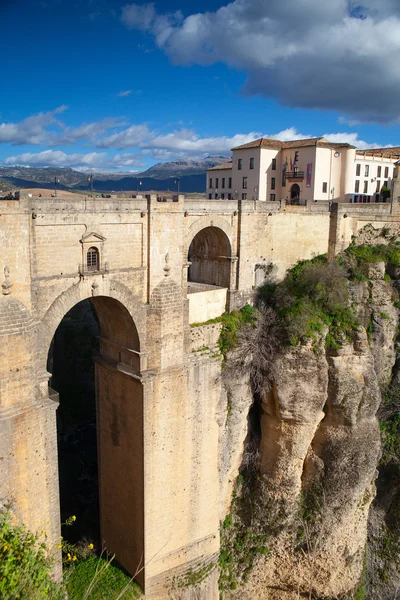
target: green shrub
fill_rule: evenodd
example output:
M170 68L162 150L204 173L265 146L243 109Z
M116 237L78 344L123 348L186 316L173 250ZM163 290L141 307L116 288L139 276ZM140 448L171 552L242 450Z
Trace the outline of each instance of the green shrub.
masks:
M45 541L45 531L39 536L31 532L23 525L14 524L11 513L4 509L0 513L0 598L8 599L35 600L39 598L48 598L52 600L64 599L65 594L61 586L52 577L52 571L53 565Z
M350 338L352 332L358 328L359 324L358 319L351 307L349 300L347 272L343 265L343 257L340 264L336 261L328 262L326 256L322 255L308 261L303 260L289 270L283 282L274 288L269 287L267 291L263 287L261 301L268 297L268 303L274 307L278 316L283 341L291 345L295 345L305 338L316 338L317 334L322 332L324 325L328 327L327 346L332 349L337 349L343 344L343 338Z

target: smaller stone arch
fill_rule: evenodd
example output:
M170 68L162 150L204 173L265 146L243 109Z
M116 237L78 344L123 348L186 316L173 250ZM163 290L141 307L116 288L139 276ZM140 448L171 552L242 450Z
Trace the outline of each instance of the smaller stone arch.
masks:
M225 233L229 240L232 247L233 247L233 228L231 224L225 219L218 215L214 215L210 216L203 216L193 222L190 226L188 230L188 247L195 236L199 232L207 227L216 227L220 229Z
M218 286L219 287L230 288L231 284L231 264L232 254L231 243L226 233L218 227L213 226L209 226L200 230L193 238L189 247L188 254L188 261L190 264L188 275L188 282Z

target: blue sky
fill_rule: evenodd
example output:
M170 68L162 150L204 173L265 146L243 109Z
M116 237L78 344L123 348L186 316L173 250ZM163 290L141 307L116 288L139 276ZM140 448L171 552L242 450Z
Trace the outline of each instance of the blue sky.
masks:
M160 161L228 154L231 147L263 135L285 139L327 135L333 140L349 141L360 147L400 145L400 68L396 59L400 45L400 3L396 0L330 0L329 4L318 0L235 0L230 3L213 0L174 0L130 3L109 0L0 0L2 52L0 110L0 165L69 166L82 169L138 171Z

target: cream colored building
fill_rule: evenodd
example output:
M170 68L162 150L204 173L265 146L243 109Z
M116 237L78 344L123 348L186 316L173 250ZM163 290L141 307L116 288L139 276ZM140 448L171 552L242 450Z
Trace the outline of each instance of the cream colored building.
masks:
M382 186L390 188L395 164L400 159L400 147L362 151L349 144L343 143L332 143L322 137L288 142L264 138L233 148L232 161L207 170L207 199L233 199L271 201L277 200L292 204L306 204L319 201L350 202L380 202L384 200L381 194Z

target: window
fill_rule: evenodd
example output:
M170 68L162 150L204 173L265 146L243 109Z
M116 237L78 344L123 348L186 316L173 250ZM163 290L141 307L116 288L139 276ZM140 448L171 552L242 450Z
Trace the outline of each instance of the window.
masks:
M381 181L379 180L377 180L376 191L379 192L380 192L381 186Z
M275 201L276 199L276 195L273 193L271 193L270 196L270 201Z
M368 192L368 181L364 181L364 185L363 194L367 194Z
M379 166L377 168L377 177L380 178L381 176L382 168L383 167Z
M212 199L212 193L209 193L209 199Z
M221 199L225 199L225 195L223 192L221 195Z
M355 193L358 194L360 190L360 182L361 181L357 180L355 182Z
M228 193L228 198L229 200L233 198L232 197L231 193Z
M219 180L220 179L216 178L215 188L218 189Z
M93 247L90 247L87 253L87 267L88 271L98 271L99 269L99 253L97 248Z
M356 167L356 176L360 176L361 172L361 164L357 164Z
M250 158L250 164L249 166L251 170L254 169L254 158Z
M322 187L322 193L327 193L328 189L327 188L328 184L327 182L323 182Z
M247 182L248 178L247 177L243 177L243 183L242 185L243 189L247 189Z
M275 184L276 180L273 176L273 178L271 178L271 189L274 190L275 190L276 185Z
M229 177L228 182L228 188L231 189L232 187L232 179L233 178Z
M385 186L383 187L388 187L388 182L389 181L385 180L383 185Z
M369 165L365 165L365 177L369 177Z
M212 178L210 178L209 181L209 188L212 188Z
M385 167L384 176L386 178L390 177L389 176L389 167Z
M276 170L276 167L277 163L276 158L273 158L272 161L272 170Z
M247 193L242 193L242 200L247 200Z
M218 199L218 193L215 194L215 199Z
M222 186L221 186L224 190L225 186L225 178L222 178Z
M240 159L242 158L238 159L238 170L242 170L242 159Z

